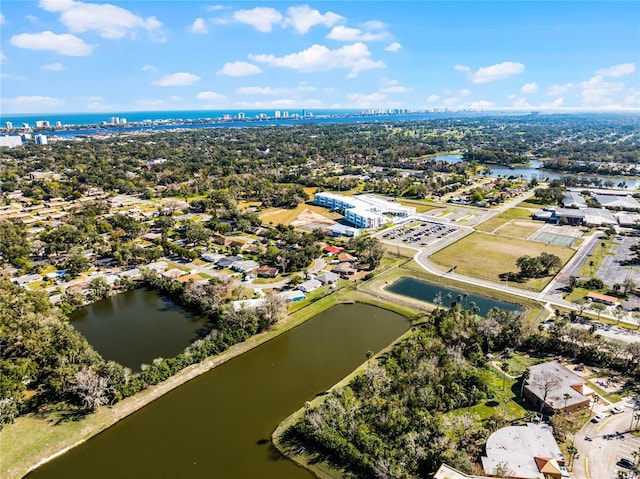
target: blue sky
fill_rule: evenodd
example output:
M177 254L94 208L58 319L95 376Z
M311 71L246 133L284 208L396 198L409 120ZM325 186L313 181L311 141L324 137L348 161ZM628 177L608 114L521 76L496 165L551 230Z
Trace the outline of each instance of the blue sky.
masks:
M68 0L4 1L0 2L1 104L2 113L79 112L203 109L259 109L270 110L348 108L571 110L640 110L640 2L550 2L370 1L293 3L281 1L262 2L114 1L110 3Z

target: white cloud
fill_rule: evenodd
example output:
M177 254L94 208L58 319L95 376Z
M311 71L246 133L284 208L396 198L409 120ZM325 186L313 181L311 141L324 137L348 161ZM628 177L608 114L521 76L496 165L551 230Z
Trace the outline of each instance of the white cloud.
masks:
M619 81L606 81L602 75L597 75L586 81L581 83L582 91L582 102L583 106L592 107L605 107L612 106L616 104L615 98L624 90L624 84Z
M493 65L486 67L481 67L475 72L470 74L473 83L485 83L507 78L522 73L524 70L524 65L520 63L510 62L505 62Z
M449 97L451 98L447 98L442 102L443 106L447 107L451 107L454 106L459 103L459 99L455 97Z
M4 63L5 62L7 58L5 54L1 51L0 52L0 63Z
M327 27L330 27L345 19L341 16L332 12L326 12L325 14L321 14L318 10L312 9L307 5L302 5L300 6L289 7L287 11L287 17L284 22L285 25L290 25L299 33L305 34L313 27L317 25L323 25Z
M184 98L178 95L173 95L169 97L170 100L174 102L180 102L184 100Z
M207 12L208 11L216 11L223 10L227 7L225 7L222 5L213 5L206 7Z
M339 25L340 26L335 26L327 36L328 39L346 42L360 42L377 41L389 39L390 35L388 32L366 32L357 28L352 28Z
M481 101L476 101L469 103L468 107L471 109L476 110L482 110L490 108L491 108L496 105L495 104L494 102L485 100L479 100Z
M39 5L44 10L54 12L61 12L60 20L72 33L83 33L89 31L94 31L104 38L111 39L118 39L128 36L133 38L138 30L146 30L154 39L162 41L162 23L155 17L144 18L136 15L129 10L110 4L100 4L79 2L70 0L40 0Z
M458 64L454 66L455 71L468 72L472 69L470 67L465 65Z
M57 62L54 63L42 65L41 69L47 71L61 71L65 70L64 64Z
M190 28L189 31L193 33L203 34L207 34L208 30L206 25L206 21L202 18L197 18L193 23Z
M135 105L137 108L146 109L155 109L164 105L165 104L164 100L160 99L144 99L140 100L136 100Z
M248 76L262 73L263 70L258 66L251 63L240 61L234 62L226 62L222 69L218 71L218 74L223 75L234 77Z
M547 95L552 96L557 96L562 95L568 92L571 87L572 89L573 85L572 83L568 83L563 85L559 84L555 84L550 87L547 91Z
M401 86L395 85L397 86L391 86L383 88L380 89L380 92L387 93L405 93L413 91L413 88Z
M463 89L458 92L458 94L461 96L468 96L470 94L470 90L468 89Z
M218 103L226 101L227 97L221 94L211 91L204 91L196 94L196 99L202 101Z
M532 94L537 92L538 91L538 87L537 83L533 82L529 83L526 83L521 87L520 91L525 94Z
M144 65L141 69L144 71L148 71L155 72L159 69L158 68L152 65Z
M39 21L38 17L37 17L33 15L26 15L25 18L31 22L34 23L38 23Z
M617 78L625 75L630 74L635 72L635 63L626 63L617 65L604 69L598 70L596 73L601 76Z
M6 21L4 16L1 12L0 15L0 25L2 25L6 23Z
M402 48L402 46L401 44L397 42L394 42L385 47L385 51L396 52Z
M152 82L153 85L158 86L166 87L175 86L185 86L192 85L198 81L200 77L196 75L184 72L177 72L179 73L170 74Z
M13 98L2 99L3 109L8 112L30 113L35 112L54 111L64 104L63 100L57 98L45 96L35 96L21 96Z
M288 98L284 99L277 99L269 101L261 101L249 102L243 101L235 102L234 106L237 108L249 109L286 108L321 108L325 107L322 101L315 99L292 100Z
M13 35L10 40L11 45L21 48L33 50L44 50L53 51L61 55L74 56L85 56L90 55L94 47L87 44L81 39L71 34L54 34L51 30L32 34L28 33Z
M624 106L631 107L635 109L640 109L640 89L632 88L627 91L627 93L622 102Z
M440 96L435 94L433 94L429 96L428 95L427 102L431 103L438 102L436 101L440 100Z
M361 94L357 93L347 94L347 99L351 107L360 108L365 108L380 107L382 102L386 99L385 95L378 92L374 93L368 94Z
M336 69L345 69L350 71L348 77L355 77L359 72L370 69L387 67L382 61L375 61L371 59L371 53L365 44L359 42L354 44L344 46L338 49L332 50L322 45L315 44L305 50L280 57L264 54L249 54L250 58L257 62L267 64L271 66L293 69L302 72L309 72L326 71Z
M564 98L560 97L555 99L551 102L542 103L540 106L542 108L556 108L561 107L564 103Z
M317 90L315 87L307 85L303 83L294 88L281 88L250 86L236 88L236 94L247 95L287 95L291 96L298 95L303 92L312 92Z
M513 107L516 108L530 108L531 106L525 97L520 97L522 98L518 98L518 100L513 103Z
M253 26L257 30L263 32L271 32L274 24L278 24L283 20L283 16L276 10L272 8L262 7L257 7L250 10L238 10L233 13L233 17L236 21Z

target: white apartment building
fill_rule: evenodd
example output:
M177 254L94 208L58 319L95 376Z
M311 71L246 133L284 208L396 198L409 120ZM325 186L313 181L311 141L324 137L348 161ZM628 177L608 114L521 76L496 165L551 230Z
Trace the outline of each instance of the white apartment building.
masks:
M14 135L8 136L10 135L3 135L5 136L0 136L0 147L7 147L11 148L19 146L23 145L22 144L22 137L20 136Z
M390 221L385 215L389 214L395 216L406 217L416 213L415 207L409 207L379 198L374 195L344 196L337 194L327 192L315 193L314 200L314 204L335 210L344 211L345 220L359 228L377 228L385 224Z

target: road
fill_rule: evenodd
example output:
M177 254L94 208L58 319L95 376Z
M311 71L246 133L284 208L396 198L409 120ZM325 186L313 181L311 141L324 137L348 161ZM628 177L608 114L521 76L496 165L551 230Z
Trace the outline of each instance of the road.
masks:
M531 292L508 285L470 277L453 272L445 272L428 260L429 256L466 236L472 233L475 229L453 223L451 225L456 227L456 232L431 244L427 247L421 248L403 243L402 247L415 250L414 261L428 272L434 275L451 279L460 282L498 291L506 292L515 296L540 301L550 313L557 307L580 311L574 303L564 300L559 289L562 282L572 275L577 276L577 272L586 258L599 244L600 235L596 233L586 238L573 256L554 279L540 292ZM482 219L485 221L513 207L534 195L534 191L530 191L492 210ZM395 245L399 243L382 239L382 235L389 230L384 230L374 235L386 243ZM620 321L637 327L637 323L630 319L624 318ZM605 312L600 317L616 320L613 316ZM421 215L417 214L415 218L420 219Z
M575 461L573 475L577 479L617 479L617 471L622 470L630 473L629 469L625 469L615 464L623 457L635 462L632 452L640 450L640 437L632 435L629 431L633 414L633 406L628 401L624 412L616 415L610 415L599 423L588 422L575 436L574 443L579 453L579 458Z

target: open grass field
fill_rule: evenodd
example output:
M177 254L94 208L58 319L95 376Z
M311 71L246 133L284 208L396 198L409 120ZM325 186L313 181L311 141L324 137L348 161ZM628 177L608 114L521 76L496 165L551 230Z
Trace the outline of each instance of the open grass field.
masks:
M342 218L342 215L330 212L328 209L315 205L305 203L298 206L297 208L290 210L279 208L271 208L264 211L260 214L260 218L264 223L271 224L283 224L287 225L295 221L304 210L309 210L330 220L338 220Z
M528 210L521 208L512 208L476 226L477 231L492 232L504 225L512 220L529 219L531 214Z
M500 283L500 274L510 272L517 272L516 259L522 256L537 256L544 252L554 254L559 257L564 265L576 252L570 248L506 237L474 232L431 256L430 260L444 270L450 270L453 266L457 266L456 273ZM526 283L509 283L512 286L533 291L541 291L551 279L551 277L529 279Z
M437 207L418 200L400 200L397 202L404 206L416 207L416 213L422 213L433 210Z
M496 233L500 235L516 237L517 238L526 239L543 227L543 224L539 222L528 221L524 220L513 220L496 229Z

